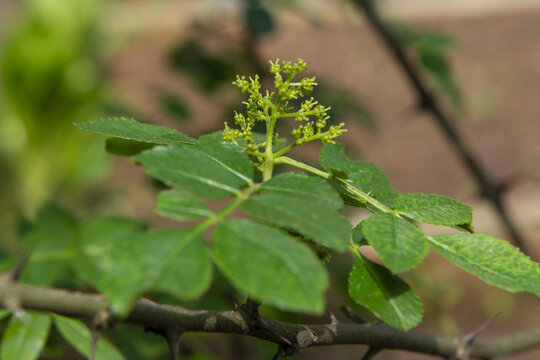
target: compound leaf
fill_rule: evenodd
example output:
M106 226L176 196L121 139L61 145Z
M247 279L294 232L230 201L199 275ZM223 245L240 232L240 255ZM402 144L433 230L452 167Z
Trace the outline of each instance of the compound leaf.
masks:
M89 329L82 321L54 314L53 315L55 326L66 341L76 349L79 353L88 358L90 358L91 353L92 337ZM97 341L95 360L125 360L124 356L109 342L100 336Z
M272 192L252 197L242 204L243 210L248 214L260 220L281 226L288 229L292 229L309 238L311 238L321 244L341 252L347 248L351 234L351 226L348 220L336 210L322 207L316 206L311 202L306 200L273 193Z
M51 317L47 314L32 312L27 312L28 319L28 323L22 321L17 316L12 316L6 329L3 334L0 354L2 359L6 360L10 359L27 360L32 360L37 359L43 348L48 338L51 322Z
M130 118L116 117L105 118L82 123L75 123L75 125L81 129L98 133L118 138L156 144L195 144L197 141L178 131L165 127L156 125L144 124Z
M287 234L265 225L246 220L231 220L220 223L214 235L213 244L214 259L224 275L237 289L253 298L286 310L321 314L324 310L324 292L328 285L327 275L323 266L311 250L306 246Z
M373 262L363 256L359 253L355 251L354 258L354 264L348 280L348 288L351 298L360 305L365 307L390 326L406 331L414 327L420 323L423 313L423 308L422 303L418 295L410 288L408 284L384 267Z
M394 209L400 213L414 220L437 225L455 226L469 224L472 222L472 208L446 196L434 194L413 193L411 194L400 194L394 202Z
M183 189L201 197L214 199L225 198L237 193L239 188L252 182L253 170L250 160L242 150L235 145L202 138L195 146L180 146L176 145L160 146L144 151L132 159L144 166L145 172L157 178L173 188Z
M418 227L411 223L398 217L394 214L390 213L374 213L362 222L362 231L368 242L387 266L394 273L406 271L415 267L427 256L429 249L427 238Z
M454 234L434 236L428 238L432 246L445 258L466 271L478 277L488 283L511 292L526 291L540 297L540 270L539 265L506 241L487 234Z
M177 220L195 220L211 216L212 214L206 203L199 198L187 192L171 191L163 191L158 196L156 210L160 215Z

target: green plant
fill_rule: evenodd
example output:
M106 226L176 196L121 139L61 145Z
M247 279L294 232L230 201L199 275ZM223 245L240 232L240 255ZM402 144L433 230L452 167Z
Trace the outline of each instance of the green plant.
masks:
M445 196L433 194L406 194L395 191L383 171L374 164L350 159L336 140L345 130L342 124L326 127L328 108L311 98L305 100L295 110L290 101L308 96L316 85L315 78L294 79L306 66L305 61L271 62L275 91L263 91L258 77L237 77L234 85L250 97L244 102L247 112L234 114L234 128L226 123L223 132L208 134L195 139L174 130L125 118L110 118L76 124L79 128L111 136L106 147L113 152L130 155L146 172L171 188L159 193L156 209L161 215L181 221L197 221L196 225L173 229L151 230L139 222L117 218L96 218L81 224L58 209L46 208L33 228L26 233L24 241L31 255L21 274L21 281L39 285L56 285L67 282L88 284L105 296L106 303L94 300L92 309L83 314L69 295L47 307L22 290L10 290L15 302L38 309L93 318L94 330L116 320L145 324L164 335L197 329L251 333L280 344L287 349L284 354L315 344L340 343L339 336L330 336L317 328L301 328L293 333L258 315L259 302L285 310L317 314L324 313L328 278L323 262L333 253L350 252L354 260L348 281L350 297L392 327L403 330L414 328L422 319L423 307L419 296L397 275L416 267L427 255L431 246L448 260L490 284L512 292L525 291L540 297L540 270L537 264L506 242L487 234L473 233L471 208ZM239 293L246 295L249 300L238 310L247 315L246 328L236 327L233 313L213 313L196 323L200 312L178 311L191 320L176 323L157 315L144 317L145 303L137 302L141 295L151 292L164 293L181 300L198 298L210 287L212 275L212 261ZM12 353L26 341L46 338L51 322L50 316L31 313L29 319L14 316L4 336L2 351ZM90 341L90 332L74 320L54 315L53 320L62 335L85 356L94 351L83 341ZM293 148L318 139L323 143L319 158L320 169L286 156ZM345 205L368 209L371 215L353 227L341 212ZM461 231L450 235L427 236L415 222L445 226ZM274 132L276 122L292 118L299 125L291 132L292 140ZM101 342L96 351L104 358L122 358L110 344ZM359 250L366 245L373 247L386 266L369 261ZM279 164L288 165L297 170L274 174L274 167ZM207 201L229 199L228 203L215 211ZM266 135L251 131L256 122L266 123ZM35 331L25 330L20 321L33 321ZM204 234L214 228L211 245L207 247ZM240 209L251 218L233 216ZM35 295L42 300L53 293ZM0 298L5 300L6 292L0 288ZM81 304L91 298L80 297Z

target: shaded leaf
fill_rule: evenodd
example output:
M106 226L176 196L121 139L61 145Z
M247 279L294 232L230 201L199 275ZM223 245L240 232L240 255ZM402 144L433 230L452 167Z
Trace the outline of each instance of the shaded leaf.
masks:
M163 191L158 195L156 210L160 215L177 220L194 220L211 216L212 213L204 201L201 200L197 197L189 193L176 191Z
M139 295L150 290L162 291L182 299L192 299L201 295L209 286L212 273L212 269L210 256L201 236L191 233L191 229L176 229L142 232L140 224L118 219L101 219L88 223L81 231L82 235L81 258L75 266L78 274L105 295L110 303L113 311L124 316Z
M430 244L445 258L466 271L478 277L488 283L511 292L526 291L540 297L540 269L539 265L506 241L487 234L453 234L429 237Z
M292 237L271 227L246 220L233 220L220 223L214 235L213 244L214 257L221 271L236 288L253 298L278 307L285 310L298 311L321 314L324 310L324 292L328 284L327 276L324 268L312 251L305 245L298 242Z
M23 242L25 249L31 253L31 255L21 274L21 281L29 284L46 286L54 284L60 281L68 280L69 276L68 269L71 259L74 255L74 244L77 227L76 221L70 214L59 208L51 205L47 205L40 210L36 221L32 228L23 236Z
M105 149L107 153L115 155L124 156L133 156L139 153L144 150L152 148L157 144L154 143L144 142L124 139L112 137L113 138L107 138L105 142Z
M331 145L325 145L321 150L319 160L322 167L327 171L331 173L336 177L346 181L350 184L356 187L365 193L375 197L392 193L392 187L385 173L375 164L368 162L351 160L346 155L342 144L333 144Z
M54 324L64 339L78 351L78 352L89 359L91 352L92 337L90 331L86 325L82 321L54 314L53 313ZM125 360L124 356L109 342L101 336L98 338L95 359L96 360Z
M195 146L179 146L175 145L163 146L158 146L152 149L144 151L132 159L144 166L145 172L159 179L171 187L188 191L198 196L213 199L228 197L238 193L238 189L252 182L253 172L251 162L245 153L238 147L232 144L215 141L213 137L208 138L202 137Z
M394 209L400 213L414 220L437 225L454 226L468 224L472 223L472 208L461 203L455 200L442 195L432 194L415 193L413 194L402 194L394 201Z
M51 318L48 314L32 312L27 312L29 323L23 323L17 316L12 316L8 325L3 334L0 349L1 359L6 360L12 359L23 360L30 360L37 359L43 348L48 338L51 322Z
M431 46L430 44L422 43L418 48L421 64L427 71L430 76L434 79L437 84L450 98L456 107L460 108L463 107L461 93L455 81L445 52L439 48Z
M212 93L216 91L220 85L226 82L230 83L238 72L235 64L227 59L211 55L197 43L193 41L185 42L174 48L170 55L170 60L173 67L178 70L193 78L198 86L204 91L208 93Z
M348 288L351 298L358 304L367 308L371 311L379 318L389 325L402 330L408 330L419 324L422 319L423 311L422 303L418 295L410 288L408 284L384 267L373 262L363 256L359 252L354 252L354 264L348 280Z
M298 172L288 172L273 177L272 179L263 183L260 189L260 193L264 195L280 195L292 198L305 200L311 202L313 207L319 207L329 209L339 210L343 208L343 202L337 193L327 182L320 178L311 176Z
M130 118L116 117L111 118L105 118L82 123L75 123L75 125L81 129L94 132L119 138L157 144L195 144L196 140L189 137L175 130L165 127L156 125L144 124Z
M406 271L415 267L427 256L429 249L427 238L418 227L411 223L398 217L391 213L374 213L362 222L362 230L369 243L392 272L395 273Z

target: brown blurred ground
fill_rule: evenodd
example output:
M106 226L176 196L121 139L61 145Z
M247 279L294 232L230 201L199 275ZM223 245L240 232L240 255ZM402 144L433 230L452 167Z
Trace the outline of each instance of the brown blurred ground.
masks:
M477 187L444 137L429 116L415 110L415 99L401 73L378 40L352 8L327 7L318 3L305 18L286 10L280 12L278 31L259 45L262 59L294 59L301 57L308 62L311 73L331 84L344 89L368 107L374 117L379 131L370 133L353 121L348 122L349 131L344 139L350 154L377 163L388 175L397 190L405 192L429 192L445 194L473 206L476 230L506 237L491 206L477 196ZM457 45L451 54L456 75L466 100L466 111L455 116L455 123L488 172L497 180L514 179L515 183L508 193L506 200L512 217L520 226L537 261L540 257L540 13L534 1L528 6L515 10L479 12L442 11L404 18L416 27L444 32L456 37ZM171 6L145 6L140 2L132 2L129 20L115 22L114 27L131 35L135 23L141 31L127 39L109 64L115 94L142 117L177 127L193 136L218 127L225 120L214 106L229 96L224 89L210 100L193 90L189 78L180 76L168 67L167 55L172 46L201 32L189 26L189 21L198 17L202 23L213 22L221 31L203 31L208 48L235 47L234 39L242 30L234 23L235 9L222 5L220 9L209 9L187 2ZM437 256L431 256L421 268L440 280L458 284L462 291L457 302L447 306L461 333L469 332L499 310L503 310L501 317L485 334L503 334L540 325L540 303L536 298L522 293L512 297L485 285L459 270L449 266ZM165 114L156 100L155 89L171 91L186 99L193 108L193 120L185 125L178 125ZM122 180L117 195L132 213L148 217L153 204L153 196L131 196L142 179L134 177ZM345 358L360 351L359 347L310 350L310 359ZM440 334L437 322L429 317L418 330ZM380 359L419 359L428 358L414 354L387 354ZM539 359L539 349L510 359ZM400 7L390 7L393 16L400 16ZM110 13L111 18L122 19L121 11ZM416 14L404 5L402 14ZM127 172L132 167L124 162L120 168ZM320 18L320 11L326 11L326 18Z

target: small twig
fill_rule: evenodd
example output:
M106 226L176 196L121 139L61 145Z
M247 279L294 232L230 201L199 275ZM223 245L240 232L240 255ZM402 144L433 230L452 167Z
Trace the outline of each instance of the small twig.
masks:
M366 352L362 357L361 360L370 360L372 359L382 351L383 349L378 347L374 347L370 346Z
M90 320L91 338L91 349L90 360L94 360L96 355L97 348L97 344L102 330L109 327L112 323L112 317L110 312L106 308L98 313Z
M272 359L273 360L278 360L285 355L286 352L284 346L282 344L278 344L277 350L275 354Z
M430 112L456 150L458 154L480 187L480 194L490 200L498 213L501 220L514 242L524 253L528 253L527 248L522 236L514 223L510 218L503 204L501 186L489 177L487 173L473 153L468 147L458 133L457 129L453 125L449 115L443 111L435 96L424 83L418 72L406 55L391 33L384 24L375 7L374 0L356 0L355 2L363 11L368 21L380 36L391 54L404 72L417 94L421 108Z

